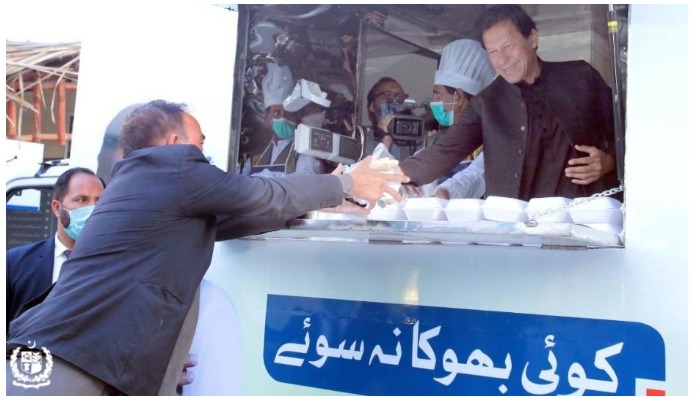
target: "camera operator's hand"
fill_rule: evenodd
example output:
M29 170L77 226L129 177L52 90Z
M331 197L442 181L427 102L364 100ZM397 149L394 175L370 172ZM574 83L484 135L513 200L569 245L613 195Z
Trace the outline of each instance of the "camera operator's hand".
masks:
M395 118L395 113L391 112L391 113L381 118L378 125L379 130L384 133L381 143L382 142L388 150L391 150L394 141L392 137L389 135L388 128L390 124Z
M378 127L384 134L388 134L389 132L389 126L391 122L395 118L395 114L396 113L392 112L391 113L383 117L379 120Z

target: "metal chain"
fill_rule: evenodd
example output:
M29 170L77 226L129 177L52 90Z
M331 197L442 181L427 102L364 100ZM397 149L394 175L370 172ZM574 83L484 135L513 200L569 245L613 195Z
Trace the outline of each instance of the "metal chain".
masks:
M536 219L545 215L547 215L557 211L565 210L580 204L583 204L591 201L597 198L610 196L619 192L622 192L624 189L623 185L606 190L602 192L596 193L588 197L584 198L580 198L573 200L570 204L556 207L541 211L537 213L527 221L524 223L528 227L534 227L538 225Z

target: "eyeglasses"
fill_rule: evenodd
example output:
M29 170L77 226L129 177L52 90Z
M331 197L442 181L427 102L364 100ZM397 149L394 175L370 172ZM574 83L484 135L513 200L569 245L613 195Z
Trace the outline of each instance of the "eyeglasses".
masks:
M388 100L394 100L398 102L402 102L409 97L410 97L408 93L403 92L399 92L385 91L384 92L380 92L375 95L372 99L372 102L381 96L383 96Z

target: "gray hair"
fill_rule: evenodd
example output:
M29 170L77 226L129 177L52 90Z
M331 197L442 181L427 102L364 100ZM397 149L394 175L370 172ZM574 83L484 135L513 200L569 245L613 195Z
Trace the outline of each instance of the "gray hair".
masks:
M173 103L162 100L155 100L136 108L130 113L121 129L119 136L120 145L123 150L123 156L126 157L133 151L157 145L159 139L163 139L171 132L175 132L182 135L184 131L183 122L183 113L187 112L186 105L181 103Z

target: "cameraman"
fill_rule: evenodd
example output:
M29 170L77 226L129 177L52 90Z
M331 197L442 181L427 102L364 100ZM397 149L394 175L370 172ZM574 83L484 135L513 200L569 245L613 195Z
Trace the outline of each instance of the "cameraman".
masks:
M379 143L383 143L396 159L402 160L411 155L413 149L408 146L394 146L394 141L388 133L388 125L397 113L393 111L409 97L404 91L401 85L394 79L390 77L383 77L371 87L367 95L367 109L369 118L372 125L372 137L366 137L365 152L371 154L374 149ZM408 115L412 115L411 110L401 110L397 114Z

